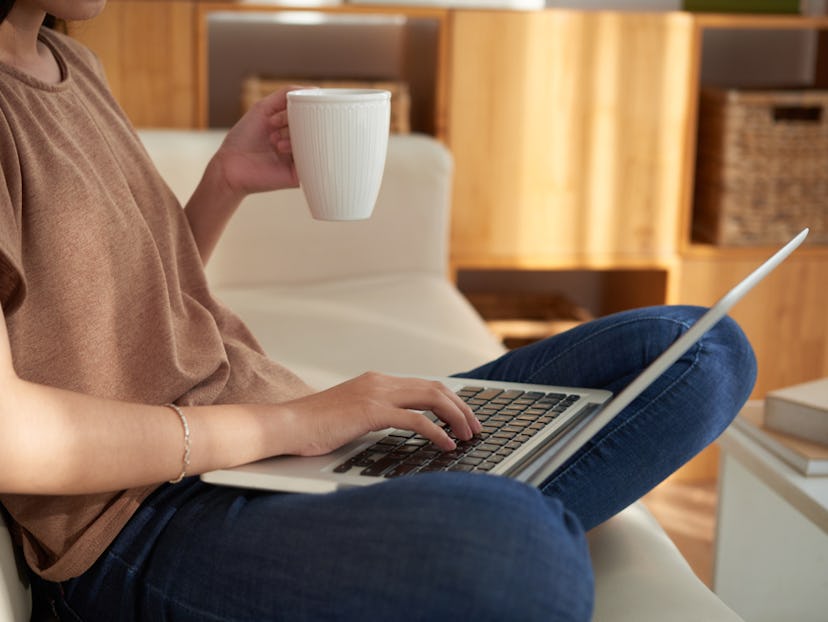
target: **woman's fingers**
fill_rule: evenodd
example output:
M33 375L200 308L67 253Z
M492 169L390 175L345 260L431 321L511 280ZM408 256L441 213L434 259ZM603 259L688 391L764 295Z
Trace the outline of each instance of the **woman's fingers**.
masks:
M270 117L270 123L273 128L277 129L288 128L288 118L286 109L281 111L277 112Z
M442 450L450 451L456 447L455 439L467 440L480 430L480 425L468 405L442 383L420 379L402 378L370 372L328 390L294 401L294 408L300 413L297 442L299 455L318 455L332 450L368 432L393 428L410 430L431 441ZM445 424L437 423L423 413L417 411L430 411Z
M468 440L482 429L480 424L468 405L458 396L441 382L416 379L398 379L401 387L397 405L409 409L430 411L447 424L457 439Z
M461 411L465 418L470 428L472 435L480 433L482 430L482 425L470 407L453 391L444 385L442 385L444 389L449 397Z
M447 433L445 429L436 424L421 413L405 409L399 409L396 413L394 418L397 422L392 426L400 429L404 429L412 431L429 440L443 451L450 451L456 448L456 443Z

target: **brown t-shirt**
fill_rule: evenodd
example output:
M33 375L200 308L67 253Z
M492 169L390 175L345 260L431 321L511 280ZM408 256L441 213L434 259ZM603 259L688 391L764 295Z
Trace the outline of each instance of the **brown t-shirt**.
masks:
M210 296L200 258L182 208L155 169L132 128L106 87L98 62L88 50L63 35L44 30L40 38L54 53L63 71L63 82L50 86L0 63L0 299L6 316L15 368L20 377L39 383L122 400L158 404L174 401L184 405L241 402L279 402L308 393L311 389L289 371L267 359L253 337L239 319ZM85 571L110 543L153 487L97 495L51 496L3 495L0 499L13 518L29 565L47 580L65 580Z

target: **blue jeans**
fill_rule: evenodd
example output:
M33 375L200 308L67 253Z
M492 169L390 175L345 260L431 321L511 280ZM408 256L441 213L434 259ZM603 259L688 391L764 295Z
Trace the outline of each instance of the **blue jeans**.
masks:
M427 474L395 479L379 485L324 495L289 495L209 486L194 478L160 488L145 503L97 563L83 575L60 585L57 605L64 620L335 621L365 620L589 620L592 611L593 581L584 533L636 500L715 439L729 423L750 394L757 369L751 348L737 324L726 318L538 490L499 476L461 474ZM630 311L597 320L563 334L512 352L463 376L620 390L693 322L701 310L690 307L660 307Z

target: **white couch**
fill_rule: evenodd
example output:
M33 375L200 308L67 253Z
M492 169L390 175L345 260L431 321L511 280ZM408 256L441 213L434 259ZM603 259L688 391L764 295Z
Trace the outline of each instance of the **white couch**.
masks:
M207 268L216 295L243 317L269 354L321 388L370 369L392 373L438 375L465 370L504 351L472 308L447 278L447 240L452 159L439 142L425 136L392 136L385 175L374 218L360 223L326 223L311 220L299 189L250 197L236 214ZM595 621L732 621L740 619L697 579L680 553L640 502L588 534L596 579ZM208 159L220 143L222 132L148 131L140 133L150 153L175 192L182 198L189 197ZM16 570L5 534L0 527L0 622L28 619L28 596Z

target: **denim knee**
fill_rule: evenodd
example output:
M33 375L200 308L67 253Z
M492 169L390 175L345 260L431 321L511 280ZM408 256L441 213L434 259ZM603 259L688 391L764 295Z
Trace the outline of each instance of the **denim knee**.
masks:
M688 358L695 358L692 384L696 392L704 397L698 401L708 403L714 407L705 410L704 432L708 443L716 438L731 422L751 393L756 382L757 364L752 346L739 324L729 316L725 316L711 328L688 353ZM662 307L666 315L672 322L677 320L688 327L698 320L708 309L704 307L685 305ZM664 349L677 337L671 337L670 342L663 344Z
M702 361L699 367L700 372L708 379L700 384L710 389L710 398L723 407L714 409L719 418L709 423L713 427L712 436L717 436L729 425L744 403L748 400L755 385L757 374L757 363L754 351L746 335L736 321L727 316L715 325L702 340Z
M554 621L589 620L592 612L594 584L588 548L581 524L558 500L544 496L538 490L506 478L495 476L443 474L410 478L413 485L417 479L434 494L445 498L440 500L441 514L434 524L440 534L432 536L443 541L443 558L434 564L442 580L453 586L462 607L459 613L463 619L531 622L535 620ZM437 611L432 619L443 619Z

